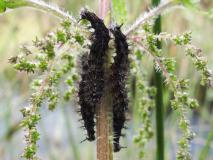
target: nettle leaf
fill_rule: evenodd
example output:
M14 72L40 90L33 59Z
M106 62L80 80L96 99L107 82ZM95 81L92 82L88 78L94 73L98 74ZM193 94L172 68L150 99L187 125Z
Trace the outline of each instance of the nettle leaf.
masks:
M127 11L126 0L112 0L112 17L115 19L113 20L119 24L125 23L125 22L127 19Z

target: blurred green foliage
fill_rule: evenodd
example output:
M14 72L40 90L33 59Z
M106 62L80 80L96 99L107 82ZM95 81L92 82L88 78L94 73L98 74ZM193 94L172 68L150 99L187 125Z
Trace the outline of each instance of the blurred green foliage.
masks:
M127 18L127 11L126 0L112 0L112 15L114 22L116 22L118 24L122 24L126 22Z
M27 1L26 3L26 0L0 0L0 13L6 11L7 8L11 8L9 9L15 8L26 5Z

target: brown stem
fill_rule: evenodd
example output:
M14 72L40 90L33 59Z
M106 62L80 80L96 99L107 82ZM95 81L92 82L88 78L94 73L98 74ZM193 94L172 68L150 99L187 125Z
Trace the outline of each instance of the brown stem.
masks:
M96 121L97 135L97 160L112 160L112 147L110 138L111 132L111 122L109 114L111 109L110 107L112 106L111 103L111 99L109 90L109 86L106 85L105 91L100 103L101 104L97 106L96 113L97 117Z
M105 85L104 92L101 99L100 103L97 105L96 110L96 114L97 118L96 119L97 139L97 160L113 160L112 141L110 138L112 134L112 107L111 88L110 86L111 82L107 80L109 80L110 70L110 62L109 58L112 52L108 51L104 66L105 70L105 81L106 79Z
M110 83L108 80L105 85L104 92L101 99L100 104L97 105L96 110L96 114L97 118L96 119L97 139L97 160L113 160L112 142L110 138L112 134L112 119L110 113L112 113L112 109L110 89ZM110 4L110 0L99 0L99 17L103 19L106 15L108 10L109 10ZM109 59L110 55L110 51L108 51L108 57L106 57L105 64L105 80L107 80L109 79L110 67L110 61Z

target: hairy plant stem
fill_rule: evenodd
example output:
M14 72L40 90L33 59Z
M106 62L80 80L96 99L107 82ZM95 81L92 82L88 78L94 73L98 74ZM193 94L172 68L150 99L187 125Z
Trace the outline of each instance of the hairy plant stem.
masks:
M150 20L154 17L159 15L164 11L169 8L174 7L179 4L174 0L167 0L169 1L164 1L161 3L155 8L154 8L147 13L144 14L138 18L137 19L129 28L130 29L128 29L124 32L126 36L128 36L140 27L141 25Z
M62 10L56 6L48 4L45 2L41 0L27 0L27 2L26 6L38 9L52 14L62 19L70 19L73 23L77 23L75 19L67 12Z
M49 4L42 0L23 0L23 1L20 5L14 6L13 7L13 8L7 10L7 11L11 11L10 10L22 7L29 7L37 9L53 15L60 19L68 19L73 23L79 27L80 27L80 26L75 18L70 15L72 14L70 14L66 11L58 7L57 5Z

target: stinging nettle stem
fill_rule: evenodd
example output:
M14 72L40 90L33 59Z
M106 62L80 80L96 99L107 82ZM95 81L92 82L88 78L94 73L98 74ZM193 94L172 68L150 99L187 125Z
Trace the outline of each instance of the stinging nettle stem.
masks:
M110 138L112 134L112 118L110 114L111 112L112 114L112 108L109 106L112 106L110 88L110 82L107 80L105 85L103 94L99 104L98 105L96 109L96 117L97 115L96 121L96 125L97 135L96 133L97 139L96 145L97 153L97 160L113 160L112 147L112 143ZM103 19L106 15L108 10L109 10L109 1L107 0L99 0L99 14L98 16ZM111 53L108 49L108 53L105 59L104 69L105 71L105 79L106 79L110 78L108 76L110 72L110 60L109 58L111 54Z
M53 5L48 4L41 0L27 0L27 4L26 6L32 7L46 12L50 12L51 13L57 17L61 18L62 19L70 19L72 22L77 23L76 21L68 12L64 11L58 7Z
M137 29L143 24L148 21L152 18L159 15L164 11L169 8L176 6L178 3L173 0L168 0L170 1L162 2L157 7L152 9L152 10L147 13L146 13L138 18L137 19L134 24L133 23L125 33L126 36L130 35L133 32Z
M76 19L70 15L67 11L65 11L57 6L58 5L49 4L45 2L42 0L23 0L19 3L21 4L15 4L15 2L10 2L10 0L8 1L12 4L14 5L12 5L7 7L6 5L6 9L7 8L6 12L3 13L6 13L17 8L24 7L29 7L37 9L51 14L60 19L69 19L73 24L74 22L74 24L79 26Z

